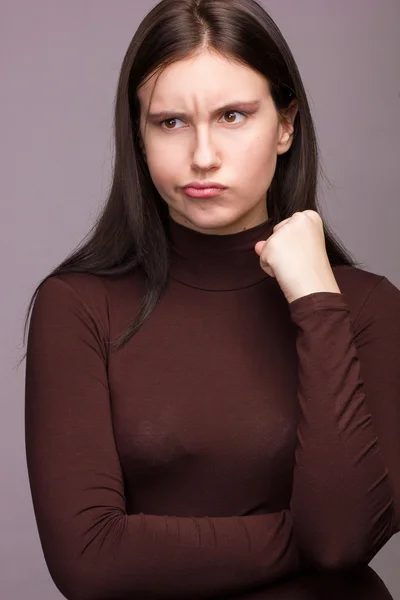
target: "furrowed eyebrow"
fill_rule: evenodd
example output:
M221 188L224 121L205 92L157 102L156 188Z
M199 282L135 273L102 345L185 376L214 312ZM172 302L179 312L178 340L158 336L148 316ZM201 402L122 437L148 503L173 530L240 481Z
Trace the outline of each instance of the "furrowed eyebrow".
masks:
M211 116L216 116L229 110L249 111L258 109L261 102L258 98L257 100L248 101L244 101L230 102L212 111ZM175 118L186 120L191 116L187 113L176 111L161 111L159 112L153 112L148 114L148 118L155 121L160 120L165 120Z

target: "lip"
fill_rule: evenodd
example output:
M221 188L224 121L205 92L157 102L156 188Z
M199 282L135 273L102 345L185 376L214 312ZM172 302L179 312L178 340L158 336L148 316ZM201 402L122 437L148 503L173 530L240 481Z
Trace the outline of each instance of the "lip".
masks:
M211 198L223 194L226 188L202 188L190 187L186 186L183 191L186 195L192 198Z
M218 182L208 181L203 182L192 182L188 184L182 188L186 195L192 198L211 198L219 195L223 193L227 188Z
M223 185L217 182L211 181L197 182L193 181L183 187L183 189L191 188L200 189L226 189L226 186Z

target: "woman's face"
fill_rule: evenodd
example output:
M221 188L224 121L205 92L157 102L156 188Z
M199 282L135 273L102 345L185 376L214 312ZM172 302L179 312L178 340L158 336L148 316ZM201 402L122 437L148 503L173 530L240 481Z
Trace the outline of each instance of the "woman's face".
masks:
M255 71L205 50L193 58L177 62L167 67L155 83L155 74L138 92L141 109L140 130L149 171L155 186L167 204L172 220L202 233L222 234L235 233L262 223L267 219L266 194L274 175L278 155L287 151L291 146L295 111L289 120L281 122L271 96L267 81ZM182 188L193 181L197 182L212 181L227 187L221 194L207 198L189 197ZM160 116L150 116L156 113L167 113Z

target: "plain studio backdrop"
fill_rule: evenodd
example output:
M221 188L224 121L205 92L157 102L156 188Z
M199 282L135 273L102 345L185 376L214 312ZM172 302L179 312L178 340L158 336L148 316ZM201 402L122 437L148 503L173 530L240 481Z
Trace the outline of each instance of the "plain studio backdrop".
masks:
M114 93L123 56L140 21L157 2L150 0L0 0L1 93L1 233L3 274L1 314L1 380L3 387L0 423L0 520L0 597L9 600L56 600L61 598L46 569L35 523L27 475L24 442L24 362L17 371L16 364L23 350L21 344L23 320L28 300L41 279L63 259L89 230L108 191L113 150L112 131ZM400 194L400 0L264 0L263 4L284 34L297 62L308 93L321 150L323 167L333 186L321 184L324 214L349 250L372 271L386 276L400 288ZM371 563L395 598L400 598L400 536L394 536Z

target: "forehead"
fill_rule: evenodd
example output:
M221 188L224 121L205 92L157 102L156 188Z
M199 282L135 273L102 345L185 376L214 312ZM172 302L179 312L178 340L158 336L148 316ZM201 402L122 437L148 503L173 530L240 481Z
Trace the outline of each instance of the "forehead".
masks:
M175 108L187 108L195 102L217 105L238 96L238 92L245 96L253 97L257 95L261 97L269 92L268 84L265 78L253 69L221 55L205 51L196 56L175 62L165 68L159 76L156 72L138 91L138 96L142 107L149 108L150 98L152 110Z

